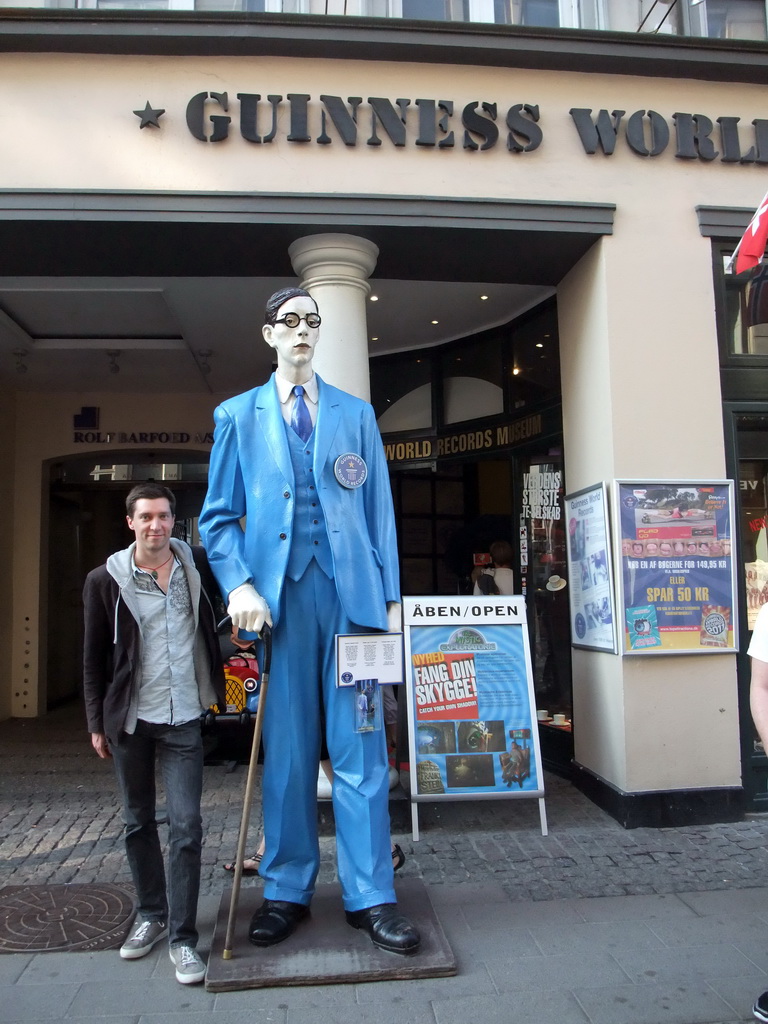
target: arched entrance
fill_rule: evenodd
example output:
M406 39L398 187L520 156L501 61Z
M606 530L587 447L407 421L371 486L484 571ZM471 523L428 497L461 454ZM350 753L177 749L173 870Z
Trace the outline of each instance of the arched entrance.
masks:
M87 572L103 563L112 552L127 546L133 538L125 522L125 495L132 485L145 480L162 481L173 490L177 500L175 534L191 543L197 543L197 520L207 487L208 456L206 452L164 450L161 454L156 451L114 451L105 459L104 452L51 460L44 467L48 504L44 528L44 571L48 575L41 621L48 621L40 647L47 652L40 669L45 672L46 710L77 697L80 690L82 659L82 589Z

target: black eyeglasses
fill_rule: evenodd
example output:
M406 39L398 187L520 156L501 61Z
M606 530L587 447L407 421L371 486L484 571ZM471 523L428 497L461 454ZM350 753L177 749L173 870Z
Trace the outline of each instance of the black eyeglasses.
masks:
M294 312L289 312L282 317L275 320L275 324L284 324L290 328L294 328L298 327L302 319L306 322L307 327L315 329L321 325L321 318L319 314L315 313L309 313L303 317Z

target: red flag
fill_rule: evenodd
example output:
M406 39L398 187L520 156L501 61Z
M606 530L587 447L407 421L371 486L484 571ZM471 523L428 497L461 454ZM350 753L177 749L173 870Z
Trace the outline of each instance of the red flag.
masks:
M738 274L759 264L763 258L768 240L768 193L766 193L756 211L734 254L736 258L735 272Z

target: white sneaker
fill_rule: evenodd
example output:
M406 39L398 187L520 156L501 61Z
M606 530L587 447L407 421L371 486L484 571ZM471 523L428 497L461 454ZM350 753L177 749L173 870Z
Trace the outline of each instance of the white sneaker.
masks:
M167 923L163 921L146 921L137 919L128 937L120 948L120 956L124 959L138 959L149 953L156 943L168 935Z
M762 994L755 1003L753 1007L753 1014L756 1019L762 1022L768 1022L768 991Z
M176 968L176 980L182 984L194 984L204 980L206 972L206 966L193 947L186 945L179 945L169 949L170 958Z

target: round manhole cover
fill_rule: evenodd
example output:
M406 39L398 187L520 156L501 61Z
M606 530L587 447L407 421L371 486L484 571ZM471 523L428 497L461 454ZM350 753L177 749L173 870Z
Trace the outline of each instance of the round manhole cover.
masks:
M11 886L0 889L0 952L57 952L73 950L96 950L117 948L122 944L135 913L135 898L125 890L110 884L72 884L41 886Z

